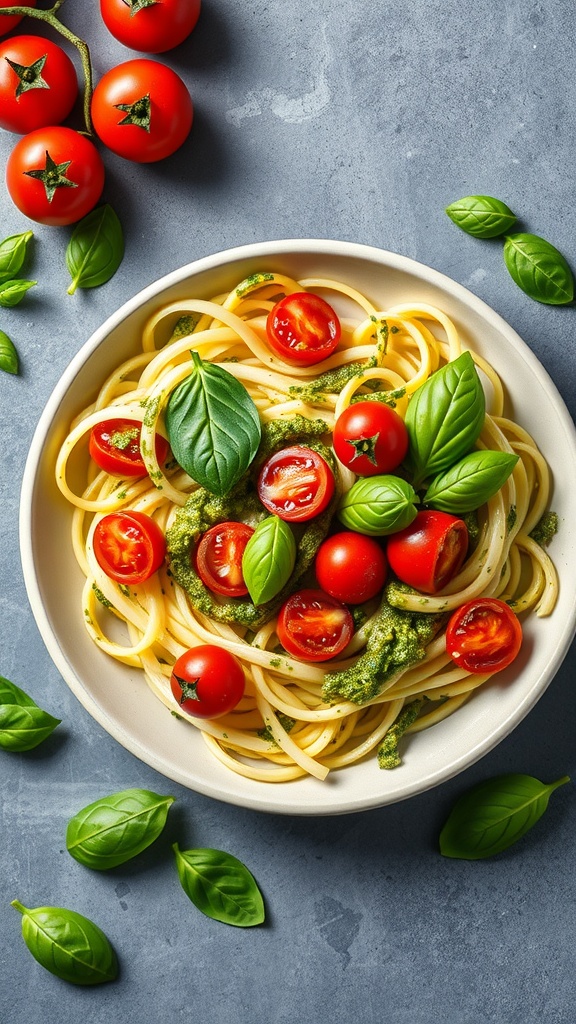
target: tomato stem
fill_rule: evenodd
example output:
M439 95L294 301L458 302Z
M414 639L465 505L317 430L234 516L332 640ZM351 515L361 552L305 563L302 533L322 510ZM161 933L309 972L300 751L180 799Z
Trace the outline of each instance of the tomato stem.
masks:
M16 5L0 9L0 16L17 15L34 18L49 25L76 47L80 56L84 78L83 103L83 114L85 125L85 130L82 134L94 136L90 110L93 87L93 79L90 53L88 45L84 40L77 36L57 18L57 12L66 0L54 0L53 6L46 10L38 10L34 8Z

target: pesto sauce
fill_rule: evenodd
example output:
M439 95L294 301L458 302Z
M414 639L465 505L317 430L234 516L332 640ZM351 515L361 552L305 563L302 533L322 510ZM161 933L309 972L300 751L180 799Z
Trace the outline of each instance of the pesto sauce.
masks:
M416 719L424 702L424 698L418 698L404 706L394 723L387 732L377 750L378 765L382 769L390 770L401 765L401 760L398 750L398 742L406 731Z

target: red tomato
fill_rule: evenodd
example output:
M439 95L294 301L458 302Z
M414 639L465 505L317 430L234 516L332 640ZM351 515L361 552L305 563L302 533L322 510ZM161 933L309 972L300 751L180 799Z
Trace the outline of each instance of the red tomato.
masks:
M440 590L457 574L465 559L468 547L468 532L464 521L444 512L433 510L419 511L410 526L388 537L386 550L389 566L401 581L425 593L433 594Z
M187 88L182 79L170 68L156 61L138 58L116 66L106 73L95 87L92 98L91 111L94 128L101 141L112 151L123 158L136 162L145 163L161 160L170 155L182 145L190 132L193 120L193 104Z
M71 60L61 47L47 39L31 35L20 35L4 41L0 44L0 127L12 132L24 134L41 127L58 124L66 118L72 109L78 93L78 85L75 68Z
M516 657L520 649L522 641L522 629L518 618L507 604L496 598L479 598L465 603L453 613L448 623L446 635L446 649L452 659L467 671L473 673L488 673L497 672L507 667Z
M8 15L4 16L0 16L0 37L6 34L19 24L24 16L22 15ZM36 0L21 0L17 5L11 0L0 0L0 8L16 6L25 6L31 8L36 7Z
M306 589L295 593L286 601L280 610L277 623L277 632L280 642L289 655L312 662L329 660L342 652L351 639L354 629L352 616L348 608L339 601L320 590Z
M146 475L147 470L141 455L140 446L141 425L138 420L122 419L110 419L97 424L91 431L89 439L89 454L100 468L113 475L124 477L136 477ZM169 445L165 438L157 434L155 444L157 459L160 465L165 461L169 450Z
M398 467L405 457L408 450L409 441L407 429L401 417L391 407L376 401L362 401L354 404L346 408L337 419L333 435L333 442L335 453L340 461L358 475L365 476L389 473Z
M24 215L40 223L56 226L72 224L81 219L94 208L102 192L105 174L103 162L96 148L86 137L67 127L58 126L37 129L20 139L9 156L6 167L6 183L12 200Z
M328 357L335 349L341 336L341 327L337 315L330 305L319 296L306 292L290 294L279 301L269 313L266 326L269 345L280 358L288 363L304 365L313 365Z
M196 565L197 571L204 585L212 591L230 597L239 597L248 593L242 571L242 558L247 544L254 531L249 525L240 522L228 521L214 526L202 535L196 551Z
M176 47L190 34L198 21L201 5L200 0L150 0L146 4L139 0L100 0L100 9L103 20L110 33L124 45L140 52L153 53L161 53Z
M364 602L375 596L382 588L386 579L387 567L384 551L378 542L372 538L352 531L344 531L329 537L323 541L318 550L315 563L316 578L323 591L347 604L356 604Z
M260 473L257 486L260 500L267 510L286 521L293 522L304 522L323 512L333 496L335 486L333 473L326 461L315 451L307 447L295 445L281 450L272 455L265 463Z
M93 534L94 553L99 565L109 578L117 582L127 584L139 584L148 579L160 566L164 560L166 547L164 535L156 522L148 515L137 510L112 512L98 521Z
M182 710L197 718L214 719L226 714L234 709L243 696L245 683L243 670L238 660L225 649L211 644L206 644L190 649L178 658L173 667L170 683L173 696Z

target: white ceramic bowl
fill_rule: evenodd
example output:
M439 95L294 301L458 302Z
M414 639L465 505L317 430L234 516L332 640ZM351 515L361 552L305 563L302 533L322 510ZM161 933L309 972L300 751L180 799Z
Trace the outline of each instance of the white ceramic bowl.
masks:
M123 747L164 775L193 790L226 802L270 812L319 815L358 811L399 801L438 785L478 760L509 734L537 702L559 668L575 633L574 560L576 533L571 487L576 476L576 429L554 385L528 347L498 315L467 290L441 274L407 258L365 246L332 241L290 240L249 245L201 259L160 279L122 306L83 346L54 390L35 432L24 475L21 504L21 553L28 595L40 632L59 671L84 707ZM252 272L270 269L298 278L325 276L348 282L384 308L408 300L437 304L456 322L465 342L490 359L506 383L510 401L509 412L532 433L551 466L554 482L553 508L560 514L561 528L551 551L560 576L560 598L553 615L543 620L531 615L526 625L522 659L511 677L502 672L449 719L411 739L401 767L391 771L379 770L375 758L331 774L325 783L309 778L282 784L255 782L230 772L212 758L196 730L169 715L147 687L140 672L121 665L97 650L84 629L79 598L82 582L69 542L71 511L54 484L54 458L71 421L109 371L133 351L145 320L161 304L189 296L209 297L230 288Z

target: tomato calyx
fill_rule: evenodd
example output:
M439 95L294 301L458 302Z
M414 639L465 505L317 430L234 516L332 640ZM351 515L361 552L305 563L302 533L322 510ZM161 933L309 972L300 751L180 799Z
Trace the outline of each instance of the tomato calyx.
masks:
M173 673L174 679L176 680L181 690L181 695L178 702L182 705L188 700L199 700L197 689L200 681L200 677L193 680L188 680L174 672Z
M17 76L19 80L15 92L16 99L28 90L37 88L42 89L46 89L51 88L42 76L42 71L46 62L47 55L45 54L30 65L24 65L16 62L7 57L5 59Z
M125 113L127 115L118 122L118 126L131 125L142 128L149 133L151 129L151 107L150 92L131 103L124 103L114 104L114 108Z
M77 184L68 178L65 173L71 164L71 160L56 164L46 149L46 162L44 168L34 169L22 172L27 176L35 179L41 181L44 186L47 200L50 204L52 202L56 193L59 188L78 188Z
M364 457L375 466L379 465L376 455L376 446L379 439L380 433L378 432L369 437L353 439L347 439L347 443L354 449L354 454L350 457L349 464L352 469L356 459Z
M124 0L130 9L130 15L132 16L136 14L140 11L148 7L152 7L158 3L158 0Z

